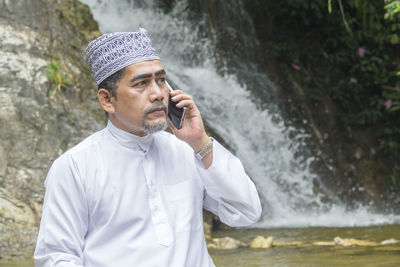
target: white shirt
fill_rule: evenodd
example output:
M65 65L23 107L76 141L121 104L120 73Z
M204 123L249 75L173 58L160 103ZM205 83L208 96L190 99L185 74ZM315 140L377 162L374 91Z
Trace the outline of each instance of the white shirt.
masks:
M214 266L206 246L202 224L202 208L204 207L220 217L221 221L231 226L247 226L257 221L261 213L261 205L255 186L245 173L240 161L214 140L213 163L207 170L195 156L190 146L168 133L160 132L142 137L135 136L116 127L109 121L106 128L90 136L58 158L50 168L45 184L46 188L41 223L34 257L36 266L131 267L135 266L144 267L203 267Z

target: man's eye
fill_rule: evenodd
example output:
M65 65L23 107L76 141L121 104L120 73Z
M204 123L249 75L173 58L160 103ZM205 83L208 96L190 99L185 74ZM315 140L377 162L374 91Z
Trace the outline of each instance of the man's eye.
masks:
M136 87L145 86L147 83L147 81L143 80L145 81L141 81L135 84L134 87Z
M161 78L156 81L160 84L165 84L166 79L165 78Z

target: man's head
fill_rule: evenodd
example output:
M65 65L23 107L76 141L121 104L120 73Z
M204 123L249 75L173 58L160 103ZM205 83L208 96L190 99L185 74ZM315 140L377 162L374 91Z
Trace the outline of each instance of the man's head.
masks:
M88 63L91 68L98 86L98 98L101 106L107 112L112 123L119 128L137 135L141 136L167 128L167 109L169 92L165 83L166 75L158 56L153 47L146 30L139 28L136 32L112 33L103 35L91 42L86 49L86 58Z

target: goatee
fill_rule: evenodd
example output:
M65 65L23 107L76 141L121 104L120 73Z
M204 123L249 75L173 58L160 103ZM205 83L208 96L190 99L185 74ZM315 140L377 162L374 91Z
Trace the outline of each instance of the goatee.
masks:
M150 107L145 110L143 116L143 123L142 127L144 131L148 134L151 134L160 131L164 130L168 127L168 123L167 118L168 109L164 102L160 101L155 103ZM159 109L163 109L165 113L165 116L162 121L158 121L151 123L147 120L147 115Z

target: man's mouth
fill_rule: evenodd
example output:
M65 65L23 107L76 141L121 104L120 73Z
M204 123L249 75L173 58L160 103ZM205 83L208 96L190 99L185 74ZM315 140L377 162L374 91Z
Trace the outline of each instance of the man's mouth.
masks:
M159 107L157 108L153 108L145 113L147 114L145 115L150 115L150 114L159 116L164 115L167 113L166 107Z
M165 114L165 112L163 108L161 108L153 110L150 114Z

